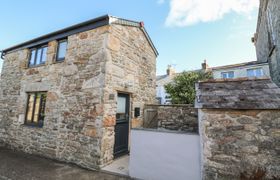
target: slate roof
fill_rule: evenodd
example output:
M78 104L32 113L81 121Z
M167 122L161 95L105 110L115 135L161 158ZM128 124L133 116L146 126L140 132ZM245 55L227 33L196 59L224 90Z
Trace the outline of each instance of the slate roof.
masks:
M157 57L158 56L158 52L153 43L150 37L144 27L142 22L140 22L124 19L109 15L104 15L75 25L56 31L36 38L16 45L5 49L0 51L2 52L1 58L6 53L12 51L20 50L21 49L33 47L40 44L46 43L50 41L67 37L67 36L93 29L103 26L111 24L117 24L121 25L128 26L138 27L142 29L144 34L152 48Z
M176 77L176 75L180 74L178 73L174 75L161 75L156 77L156 82L157 86L163 86L173 81L174 77Z
M235 64L220 66L215 67L211 67L208 69L214 70L218 70L232 68L243 67L245 66L258 65L268 64L268 62L267 62L252 61L248 62L247 62Z
M255 79L242 78L238 79L232 79L224 80L226 79L212 80L196 83L196 99L195 106L196 108L217 109L280 109L280 88L274 83L269 79Z
M160 75L156 76L156 84L159 86L163 86L171 82L173 82L173 79L177 76L183 73L182 71L181 73L177 73L173 75L170 75L172 76L165 74L167 75ZM198 72L202 70L200 69L196 70L184 71L186 72Z

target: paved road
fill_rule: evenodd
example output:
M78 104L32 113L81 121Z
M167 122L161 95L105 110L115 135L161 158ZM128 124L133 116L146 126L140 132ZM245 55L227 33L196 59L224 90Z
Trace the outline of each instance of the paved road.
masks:
M128 178L111 174L95 171L86 170L73 165L58 163L51 160L35 156L28 155L20 152L14 152L10 150L0 147L0 180L4 179L5 180L128 180Z

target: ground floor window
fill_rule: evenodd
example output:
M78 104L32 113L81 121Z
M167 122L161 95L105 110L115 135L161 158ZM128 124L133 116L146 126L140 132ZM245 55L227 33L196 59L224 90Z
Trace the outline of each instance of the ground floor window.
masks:
M25 120L25 124L29 125L34 126L42 127L43 125L45 114L46 93L47 92L31 92L33 93L28 93L27 107Z

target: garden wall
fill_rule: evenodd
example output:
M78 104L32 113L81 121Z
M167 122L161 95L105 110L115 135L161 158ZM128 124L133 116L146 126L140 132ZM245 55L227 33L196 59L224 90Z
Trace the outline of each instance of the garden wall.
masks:
M170 130L181 131L194 132L198 132L198 120L197 109L196 109L191 105L146 105L145 110L145 120L144 127L149 128L154 128Z
M238 79L237 80L215 81L202 82L198 83L196 88L197 94L196 103L196 107L200 109L198 110L199 120L199 133L201 138L202 162L202 179L208 180L219 179L229 179L233 180L244 179L280 179L280 158L279 154L280 140L280 90L270 79L258 79L254 80Z

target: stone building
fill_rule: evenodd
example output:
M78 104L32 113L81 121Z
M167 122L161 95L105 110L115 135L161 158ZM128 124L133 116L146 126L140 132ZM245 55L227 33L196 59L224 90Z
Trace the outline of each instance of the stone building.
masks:
M280 44L280 0L261 0L260 3L259 13L258 17L257 28L254 38L252 38L256 48L257 60L260 62L268 62L270 67L270 72L272 80L280 87L280 52L279 48Z
M142 22L137 22L106 15L37 38L9 48L2 51L2 56L4 60L0 88L0 144L29 153L40 155L62 161L74 163L87 168L99 168L113 161L113 158L129 152L129 128L142 126L142 117L144 104L150 104L155 102L156 70L156 58L158 53L146 31Z

